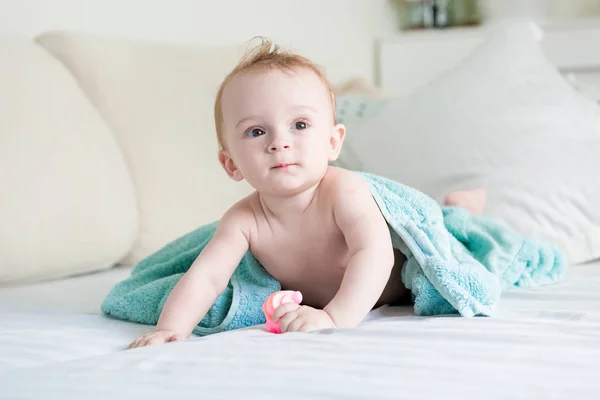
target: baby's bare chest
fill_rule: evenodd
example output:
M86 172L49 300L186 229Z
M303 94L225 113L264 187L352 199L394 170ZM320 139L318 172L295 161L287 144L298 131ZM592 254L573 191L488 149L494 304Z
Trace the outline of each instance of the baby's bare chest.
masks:
M265 229L258 234L252 245L252 252L271 275L282 284L282 288L301 291L308 297L320 297L320 292L328 297L338 289L346 267L350 258L349 251L342 232L331 218L316 218L312 220L308 220L296 229L291 228L279 230Z

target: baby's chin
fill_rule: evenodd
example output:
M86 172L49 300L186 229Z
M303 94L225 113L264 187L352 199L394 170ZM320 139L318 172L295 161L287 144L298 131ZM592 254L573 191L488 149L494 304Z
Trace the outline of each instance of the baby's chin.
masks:
M297 195L313 188L319 181L319 179L311 179L307 177L289 176L284 176L282 177L277 177L266 180L255 186L255 189L261 193L279 197L289 197Z

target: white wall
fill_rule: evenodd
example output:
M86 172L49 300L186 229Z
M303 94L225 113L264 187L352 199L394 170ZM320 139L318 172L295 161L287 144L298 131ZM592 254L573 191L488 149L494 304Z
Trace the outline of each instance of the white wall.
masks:
M41 32L54 29L76 30L167 42L184 43L229 44L242 43L257 35L268 36L281 44L301 51L325 67L334 82L357 75L372 79L374 72L374 42L377 37L387 36L396 30L397 17L393 2L386 0L156 0L0 0L0 32L10 32L32 37Z
M64 29L116 35L124 37L176 43L231 44L243 43L257 35L268 36L283 45L297 49L327 68L327 72L334 83L353 76L361 76L373 81L375 66L375 39L397 33L398 20L394 0L0 0L0 33L8 32L32 37L41 32L54 29ZM580 16L595 11L600 12L600 0L481 0L491 21L516 15L536 16L548 9L551 18Z
M484 14L488 21L493 22L504 18L519 17L528 17L540 21L554 21L567 19L591 17L596 17L600 15L600 0L479 0L481 6Z

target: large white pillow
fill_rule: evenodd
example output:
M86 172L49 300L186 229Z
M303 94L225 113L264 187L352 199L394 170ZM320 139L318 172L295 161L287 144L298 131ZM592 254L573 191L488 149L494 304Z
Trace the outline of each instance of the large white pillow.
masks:
M105 123L65 68L53 57L29 39L0 35L0 284L31 282L109 268L119 261L131 248L137 232L137 213L134 190L122 153Z
M82 87L110 125L126 156L135 184L140 215L140 230L135 246L123 263L133 264L179 236L200 226L218 219L227 208L251 191L249 184L230 181L216 159L218 149L213 120L213 102L219 83L236 64L243 52L243 47L217 48L177 46L139 42L109 37L62 32L55 32L39 36L36 40L63 62L74 73Z
M423 191L439 201L451 190L485 187L489 195L486 214L499 218L523 234L549 239L565 250L571 262L576 263L600 257L600 147L597 113L591 111L593 105L574 90L544 56L529 25L525 23L513 23L499 28L462 63L410 96L392 101L371 120L348 132L346 143L358 153L363 169L392 178Z

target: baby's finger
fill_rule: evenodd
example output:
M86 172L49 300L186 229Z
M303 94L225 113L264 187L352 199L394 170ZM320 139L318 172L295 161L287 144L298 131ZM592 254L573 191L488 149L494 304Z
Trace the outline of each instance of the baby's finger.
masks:
M137 347L143 347L148 346L153 339L153 336L150 336L143 338L140 342Z
M306 323L299 327L297 331L307 333L316 330L314 324L308 323Z
M307 324L305 319L299 316L290 323L287 327L287 332L302 332L302 327L306 326Z
M128 349L130 349L138 347L139 343L147 336L145 335L140 337L139 337L136 339L131 343L129 345L127 348Z
M153 336L155 337L151 337L146 341L145 346L160 344L165 342L166 340L166 338L158 336Z
M279 319L289 312L292 311L297 310L300 306L297 304L292 302L288 302L283 304L276 308L271 319L275 322L279 321Z
M284 333L289 331L289 328L292 323L299 318L299 316L297 312L293 311L287 313L283 316L279 322L281 332Z

